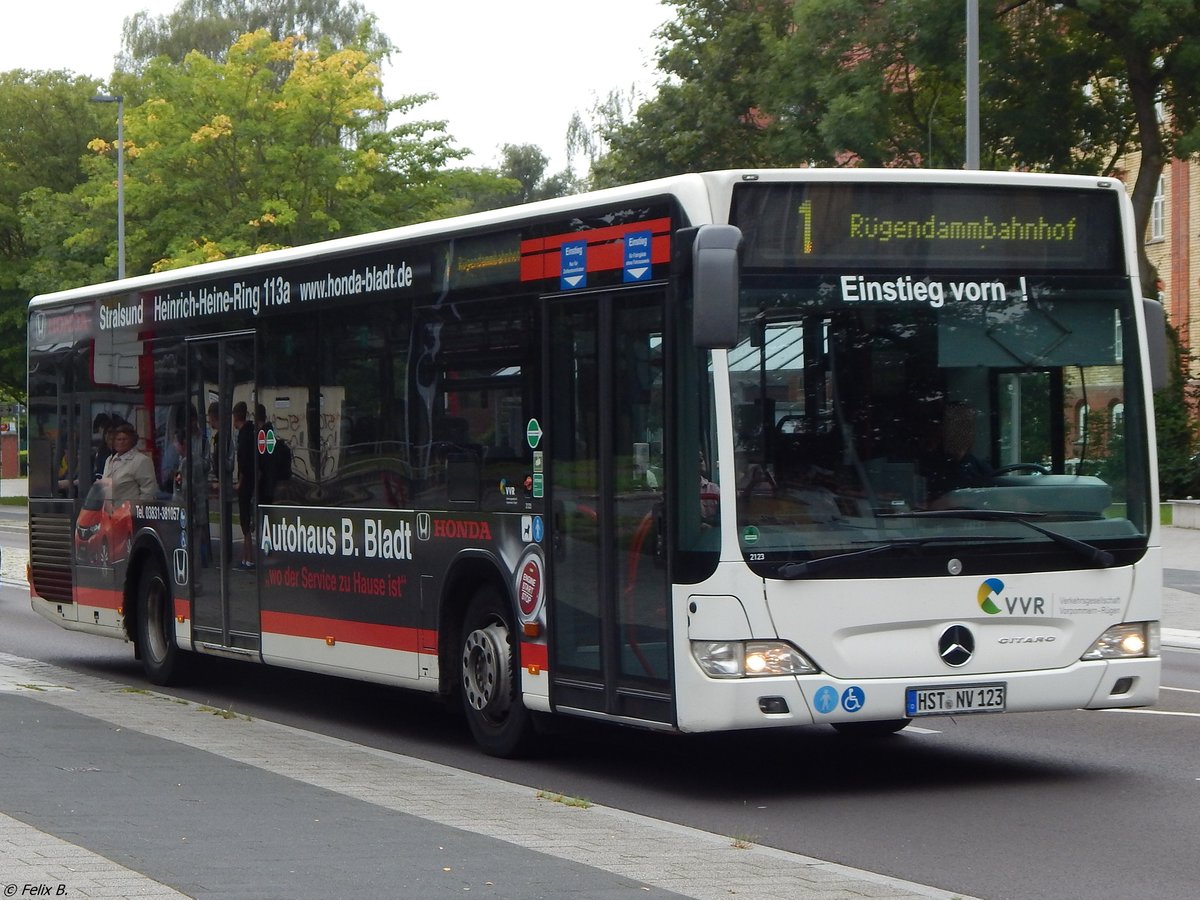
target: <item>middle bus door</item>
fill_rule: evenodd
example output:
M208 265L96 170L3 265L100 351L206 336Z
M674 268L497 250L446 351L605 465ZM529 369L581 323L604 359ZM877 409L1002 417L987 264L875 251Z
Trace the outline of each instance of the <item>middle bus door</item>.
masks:
M246 426L253 429L254 389L254 336L247 333L202 338L188 342L188 399L204 421L211 406L216 403L216 432L204 432L202 452L188 452L190 496L189 505L189 533L193 614L193 641L207 647L255 653L261 648L257 571L241 567L243 532L236 486L237 474L232 412L235 403L246 402L250 414ZM251 521L256 514L252 502L248 513Z
M551 701L555 706L655 722L673 722L668 582L662 553L665 511L662 454L664 426L663 290L651 288L588 294L548 301L545 327L546 471L550 517L549 605Z

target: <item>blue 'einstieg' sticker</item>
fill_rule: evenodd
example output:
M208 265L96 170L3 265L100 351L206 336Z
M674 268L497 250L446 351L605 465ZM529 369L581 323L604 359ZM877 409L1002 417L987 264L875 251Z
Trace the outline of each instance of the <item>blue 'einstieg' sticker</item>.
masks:
M585 287L587 283L587 241L574 241L561 245L560 290L567 290Z

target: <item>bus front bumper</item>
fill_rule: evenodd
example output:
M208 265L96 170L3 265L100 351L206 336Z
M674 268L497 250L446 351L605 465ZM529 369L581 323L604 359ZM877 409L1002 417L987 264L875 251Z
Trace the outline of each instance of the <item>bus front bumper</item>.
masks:
M833 724L973 714L1137 707L1156 703L1161 675L1161 659L1145 658L1080 662L1062 669L1025 672L998 672L981 675L847 680L835 679L823 674L729 679L708 678L694 666L683 666L677 689L678 728L685 732L749 729L814 724Z

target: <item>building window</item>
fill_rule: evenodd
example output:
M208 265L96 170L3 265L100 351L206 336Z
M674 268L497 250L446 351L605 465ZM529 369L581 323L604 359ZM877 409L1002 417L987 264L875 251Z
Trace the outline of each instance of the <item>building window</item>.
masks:
M1150 241L1156 241L1163 240L1165 236L1165 200L1164 179L1160 176L1156 188L1152 204L1150 220Z

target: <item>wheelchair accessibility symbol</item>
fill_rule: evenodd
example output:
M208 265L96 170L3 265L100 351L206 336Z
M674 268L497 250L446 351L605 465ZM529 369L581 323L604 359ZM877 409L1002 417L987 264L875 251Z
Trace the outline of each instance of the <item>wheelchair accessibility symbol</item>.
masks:
M850 686L841 694L841 705L844 710L851 713L855 713L861 710L865 704L865 693L859 686Z

